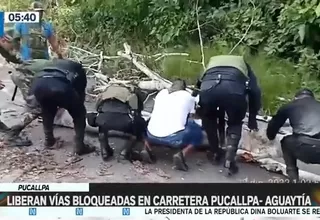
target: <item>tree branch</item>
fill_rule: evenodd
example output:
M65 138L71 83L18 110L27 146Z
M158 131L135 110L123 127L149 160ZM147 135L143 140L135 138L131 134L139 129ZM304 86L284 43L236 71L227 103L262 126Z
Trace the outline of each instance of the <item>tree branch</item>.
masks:
M230 54L232 54L235 49L240 45L247 35L250 29L253 24L254 20L256 7L255 6L254 2L251 0L250 3L252 4L254 9L253 12L251 19L251 21L243 36L242 37L237 43L231 50L229 53Z
M205 69L205 60L204 53L203 42L202 38L201 29L199 21L199 7L198 9L199 0L197 0L196 5L196 14L197 20L196 18L197 23L197 27L199 36L199 40L201 53L201 61L204 71Z

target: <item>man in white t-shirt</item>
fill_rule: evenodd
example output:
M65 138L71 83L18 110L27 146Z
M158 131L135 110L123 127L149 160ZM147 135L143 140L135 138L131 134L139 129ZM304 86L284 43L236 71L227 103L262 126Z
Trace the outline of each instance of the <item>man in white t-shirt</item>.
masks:
M164 145L177 148L181 148L181 151L174 155L173 158L176 169L180 170L187 171L188 167L185 161L185 157L193 148L202 144L203 136L201 127L189 116L195 112L195 106L196 102L194 97L186 90L186 83L182 80L176 80L170 89L164 89L158 93L155 99L155 102L152 114L147 129L148 143L151 143L159 145ZM146 162L151 162L151 149L147 143L146 149L140 153Z

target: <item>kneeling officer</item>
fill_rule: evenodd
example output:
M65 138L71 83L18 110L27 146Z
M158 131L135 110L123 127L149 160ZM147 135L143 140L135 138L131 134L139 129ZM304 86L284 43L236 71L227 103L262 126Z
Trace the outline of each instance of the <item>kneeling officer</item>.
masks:
M217 128L217 119L222 117L219 115L226 113L228 117L227 126L227 147L224 167L227 175L231 175L239 171L235 161L236 154L242 131L242 122L246 114L247 108L247 94L249 102L249 121L248 125L251 130L257 130L257 125L256 116L261 106L261 92L255 76L253 72L242 56L220 55L211 57L206 70L197 85L200 89L200 113L202 120L202 124L207 134L212 153L214 156L213 160L217 162L222 158L223 152L219 147Z
M144 138L146 131L146 121L142 118L141 113L143 106L143 98L140 89L132 85L128 86L112 84L106 90L99 95L97 100L96 107L97 113L89 113L87 117L89 126L99 127L99 138L101 150L101 155L103 160L106 160L113 155L113 151L108 142L108 132L112 130L126 133L131 135L131 144L130 142L120 151L120 155L118 159L135 160L140 160L140 155L132 150L132 149L136 141L140 141Z
M65 108L73 118L75 133L75 143L74 154L81 155L93 152L95 149L84 144L84 140L86 123L86 109L84 105L85 97L85 91L87 83L86 73L81 64L70 60L56 59L52 63L37 74L32 83L30 92L33 94L40 105L42 111L43 125L45 137L45 147L51 147L58 141L54 138L53 129L54 118L57 112L58 108Z
M292 129L293 133L284 137L281 141L281 146L286 167L286 171L290 181L296 183L299 179L299 174L297 164L297 158L307 164L320 164L320 102L315 99L312 91L308 89L302 89L296 93L294 100L282 106L268 124L267 131L267 136L269 140L274 140L280 129L288 118Z

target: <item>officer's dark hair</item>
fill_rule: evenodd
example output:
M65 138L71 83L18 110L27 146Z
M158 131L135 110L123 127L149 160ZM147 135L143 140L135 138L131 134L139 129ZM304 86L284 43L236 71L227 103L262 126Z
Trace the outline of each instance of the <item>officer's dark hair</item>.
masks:
M179 79L180 78L176 79L175 79L172 84L170 88L169 89L169 93L170 93L181 90L185 90L187 86L185 80Z
M300 90L295 94L295 98L306 97L313 97L314 99L314 94L310 89L304 88Z

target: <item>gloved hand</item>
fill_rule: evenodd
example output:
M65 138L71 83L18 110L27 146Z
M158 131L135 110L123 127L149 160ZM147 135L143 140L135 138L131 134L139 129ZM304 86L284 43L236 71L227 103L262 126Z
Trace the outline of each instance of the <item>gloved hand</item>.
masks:
M254 116L250 115L249 114L248 124L248 128L251 130L256 131L258 130L258 126L255 114Z

